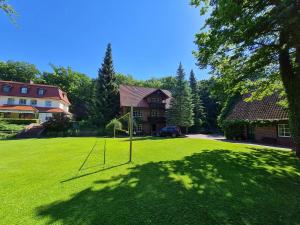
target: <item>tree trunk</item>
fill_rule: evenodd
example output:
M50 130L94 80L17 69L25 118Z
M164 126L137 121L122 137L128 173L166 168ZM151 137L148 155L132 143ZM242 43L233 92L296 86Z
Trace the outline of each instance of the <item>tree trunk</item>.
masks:
M296 156L300 157L300 45L296 49L296 55L295 66L292 65L291 58L289 52L289 46L286 44L288 37L284 31L280 35L280 45L281 47L279 52L279 56L280 72L284 87L286 92L289 105L289 119L292 135L295 145Z

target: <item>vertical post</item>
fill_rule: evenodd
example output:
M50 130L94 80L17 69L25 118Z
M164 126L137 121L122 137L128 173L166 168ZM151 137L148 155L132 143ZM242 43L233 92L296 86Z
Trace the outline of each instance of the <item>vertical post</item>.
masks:
M114 131L113 129L114 135L114 139L115 137L115 122L114 125Z
M105 139L104 146L103 152L104 150L103 154L104 152L104 155L103 162L105 166L106 160L106 141Z
M129 126L130 124L130 147L129 158L129 162L132 162L132 143L133 127L133 106L131 106L129 121L130 121Z

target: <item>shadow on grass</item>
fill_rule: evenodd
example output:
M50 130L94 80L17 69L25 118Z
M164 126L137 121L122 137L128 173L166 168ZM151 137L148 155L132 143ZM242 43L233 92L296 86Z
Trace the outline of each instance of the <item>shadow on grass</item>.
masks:
M73 225L77 224L86 225L103 224L107 225L160 224L179 224L260 224L300 224L300 160L290 157L292 153L251 148L251 152L235 152L224 149L209 150L186 157L182 160L155 162L134 166L127 175L120 175L107 180L98 180L89 188L77 193L66 200L39 207L36 212L38 216L50 218L49 224L60 223L68 225Z

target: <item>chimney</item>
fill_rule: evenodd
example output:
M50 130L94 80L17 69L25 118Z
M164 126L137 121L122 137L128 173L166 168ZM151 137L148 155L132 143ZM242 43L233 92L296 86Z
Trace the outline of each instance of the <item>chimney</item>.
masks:
M29 84L33 84L35 83L31 80L30 79Z

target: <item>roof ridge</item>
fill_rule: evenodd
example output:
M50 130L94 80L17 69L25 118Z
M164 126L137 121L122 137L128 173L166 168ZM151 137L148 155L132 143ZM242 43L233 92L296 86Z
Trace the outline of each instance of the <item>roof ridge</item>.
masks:
M61 90L62 90L59 86L51 85L44 84L30 83L23 82L13 81L0 80L0 82L7 83L23 84L25 85L32 86L41 86L50 87L57 88Z

